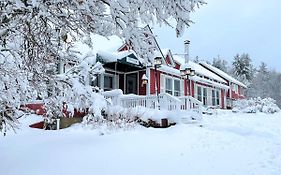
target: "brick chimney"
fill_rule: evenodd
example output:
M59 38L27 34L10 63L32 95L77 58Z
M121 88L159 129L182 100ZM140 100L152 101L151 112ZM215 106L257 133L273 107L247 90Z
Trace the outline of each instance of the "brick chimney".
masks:
M185 51L184 49L185 54L184 52L185 56L185 63L188 63L189 61L189 49L190 41L189 40L185 40L184 43L184 47Z

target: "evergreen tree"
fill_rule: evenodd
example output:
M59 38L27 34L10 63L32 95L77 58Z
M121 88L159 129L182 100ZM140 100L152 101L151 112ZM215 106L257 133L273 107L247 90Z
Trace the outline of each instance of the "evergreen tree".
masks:
M248 88L248 96L253 97L259 97L264 98L269 97L269 90L270 92L269 83L268 85L270 77L269 72L269 71L266 64L263 62L262 62L257 71L254 75L251 83Z
M253 65L252 64L252 60L251 60L249 55L244 53L240 56L238 53L234 58L234 62L232 63L233 67L233 71L232 71L235 77L246 84L247 85L249 85L250 84L253 77L254 71Z
M225 72L228 72L227 65L228 64L226 60L222 59L218 56L217 58L213 58L213 62L212 65L217 68Z

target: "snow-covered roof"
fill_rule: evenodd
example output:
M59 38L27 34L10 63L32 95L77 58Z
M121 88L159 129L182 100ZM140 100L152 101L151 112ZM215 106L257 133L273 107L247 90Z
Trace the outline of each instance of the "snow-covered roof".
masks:
M100 35L94 34L91 35L92 43L92 48L90 47L86 44L81 41L78 41L73 44L72 50L80 52L81 57L86 57L84 56L88 54L88 52L96 52L99 50L107 51L109 52L113 52L115 51L124 43L122 39L117 36L104 37Z
M224 89L229 89L230 87L224 84L216 82L203 78L202 78L198 76L197 76L190 77L191 80L199 82L213 86L218 87Z
M247 86L241 82L232 77L228 74L217 68L205 62L200 62L200 64L215 72L225 79L232 83L234 83L243 87L246 88Z
M195 70L195 73L209 78L223 83L228 83L225 80L214 73L205 68L199 64L196 63L190 60L189 61L186 65L184 62L184 59L181 57L177 55L175 55L173 56L175 60L176 60L181 64L181 68L185 67L189 67Z
M101 56L103 61L107 63L113 62L117 62L117 60L121 60L123 58L128 56L132 54L134 54L138 60L142 63L145 61L141 58L137 57L135 52L131 50L127 50L118 52L109 52L101 50L99 50L98 52L97 50L97 55Z
M161 65L161 67L159 69L160 71L168 73L172 75L181 76L180 72L181 71L170 66L165 65Z
M154 55L155 59L157 57L162 57L162 55L160 51L156 50L154 51Z
M168 53L169 53L170 49L164 48L166 49L161 49L161 51L165 57Z

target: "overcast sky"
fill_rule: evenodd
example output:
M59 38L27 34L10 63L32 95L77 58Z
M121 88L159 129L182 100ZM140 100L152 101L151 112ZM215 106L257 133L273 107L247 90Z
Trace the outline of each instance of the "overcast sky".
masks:
M267 63L269 68L277 70L281 73L281 0L205 0L208 4L203 6L193 14L191 15L191 19L196 23L186 30L184 35L180 38L176 38L174 30L168 27L154 27L153 31L156 35L161 48L171 48L174 53L183 53L183 41L188 38L191 41L190 52L191 57L199 56L201 59L212 61L212 58L220 56L220 58L226 59L230 64L236 54L248 53L253 61L255 66L259 65L261 61Z

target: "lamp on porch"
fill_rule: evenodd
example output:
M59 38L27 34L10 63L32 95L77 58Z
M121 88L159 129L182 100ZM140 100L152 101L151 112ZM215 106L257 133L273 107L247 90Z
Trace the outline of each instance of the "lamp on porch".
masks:
M160 57L156 57L154 60L154 67L155 65L158 69L161 65L162 63L162 58Z
M157 68L159 68L161 66L162 62L162 57L156 57L155 59L154 57L154 62L155 76L155 85L156 83L155 88L157 99L157 104L159 111L160 109L160 105L159 96L158 89L159 91L158 83L157 72Z
M185 68L180 70L181 76L184 77L186 76L189 81L189 95L191 95L191 84L190 77L194 76L195 74L195 70L190 67L185 67Z
M148 82L148 78L145 73L144 75L143 73L142 80L142 86L146 85Z

